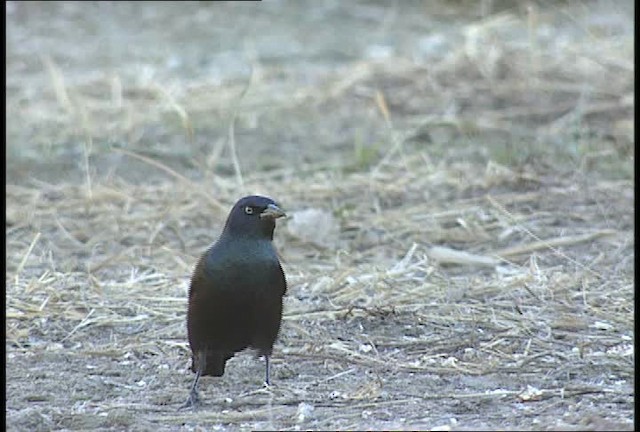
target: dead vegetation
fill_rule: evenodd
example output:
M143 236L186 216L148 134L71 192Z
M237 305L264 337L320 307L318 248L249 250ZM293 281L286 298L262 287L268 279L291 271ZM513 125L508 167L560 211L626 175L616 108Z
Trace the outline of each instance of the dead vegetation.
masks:
M16 76L8 78L7 111L23 103L23 127L34 129L33 144L51 129L84 143L76 156L84 174L82 181L45 182L34 179L7 183L6 273L7 423L9 429L298 429L550 428L585 429L632 428L634 392L633 95L633 36L593 34L550 45L541 34L559 34L549 14L534 8L527 14L512 12L492 15L459 28L459 47L426 66L403 58L360 62L324 78L324 85L306 87L284 80L277 92L269 83L279 70L256 63L249 84L218 85L212 98L204 82L164 89L151 81L124 91L116 78L94 78L74 86L51 57L43 60L52 94L34 105ZM209 406L196 413L175 411L187 395L190 379L185 324L186 295L191 268L200 252L214 239L230 205L246 191L276 197L292 215L275 231L290 286L282 336L276 345L273 389L259 389L260 364L244 354L233 359L223 380L204 380L201 394ZM333 115L367 119L381 144L348 144L340 163L324 158L326 147L310 151L312 162L246 170L251 155L236 146L237 129L254 118L330 109ZM213 143L196 165L200 175L188 176L150 151L139 152L134 144L144 142L143 129L172 117L178 122L174 132L197 143L198 127L211 114L227 119L224 137ZM97 176L92 166L105 153L136 162L149 181L133 182L113 173ZM130 137L128 147L100 148L106 136ZM265 152L286 152L286 148L267 143ZM309 220L305 209L317 210Z

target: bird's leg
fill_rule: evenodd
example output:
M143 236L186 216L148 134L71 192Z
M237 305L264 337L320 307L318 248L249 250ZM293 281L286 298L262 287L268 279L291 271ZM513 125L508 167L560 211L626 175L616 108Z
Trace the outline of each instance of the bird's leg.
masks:
M199 398L197 392L197 385L200 375L200 369L198 368L195 379L192 385L190 393L188 398L184 404L180 406L179 410L191 407L196 408L199 404Z
M191 407L196 407L199 403L199 397L197 391L197 385L200 377L202 373L205 369L206 364L206 354L205 350L197 352L197 366L196 375L193 383L191 388L189 396L187 400L180 408L181 409Z
M264 384L267 389L270 385L270 356L265 354L265 380Z
M196 404L199 400L199 398L197 390L197 386L199 379L201 375L201 371L199 367L198 369L194 381L190 390L189 399L191 401Z

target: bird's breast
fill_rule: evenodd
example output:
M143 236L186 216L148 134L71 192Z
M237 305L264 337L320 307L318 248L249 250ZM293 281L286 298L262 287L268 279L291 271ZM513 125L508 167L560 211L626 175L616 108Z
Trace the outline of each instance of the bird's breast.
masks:
M270 243L266 245L245 242L225 243L223 247L214 247L208 251L205 261L204 270L207 274L207 278L213 281L218 290L242 291L247 292L257 291L262 292L272 286L276 287L281 284L282 273L280 265L276 254Z

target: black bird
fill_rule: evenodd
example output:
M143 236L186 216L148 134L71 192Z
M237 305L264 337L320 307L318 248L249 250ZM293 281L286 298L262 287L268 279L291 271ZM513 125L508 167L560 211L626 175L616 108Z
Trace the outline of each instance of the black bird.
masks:
M265 357L265 385L270 383L270 357L280 329L284 297L287 288L285 276L272 243L276 219L286 215L272 199L261 196L246 196L238 201L231 210L219 239L202 255L195 268L190 284L187 323L189 342L192 353L191 370L196 373L189 397L184 406L195 406L198 402L197 384L200 377L210 375L219 377L224 374L226 361L236 353L248 348L256 349L258 356Z

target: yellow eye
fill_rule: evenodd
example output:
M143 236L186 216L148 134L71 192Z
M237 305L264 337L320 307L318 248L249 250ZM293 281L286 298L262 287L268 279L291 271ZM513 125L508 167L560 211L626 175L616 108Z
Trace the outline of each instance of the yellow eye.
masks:
M249 206L246 206L244 209L245 213L248 215L252 215L254 211L253 207Z

